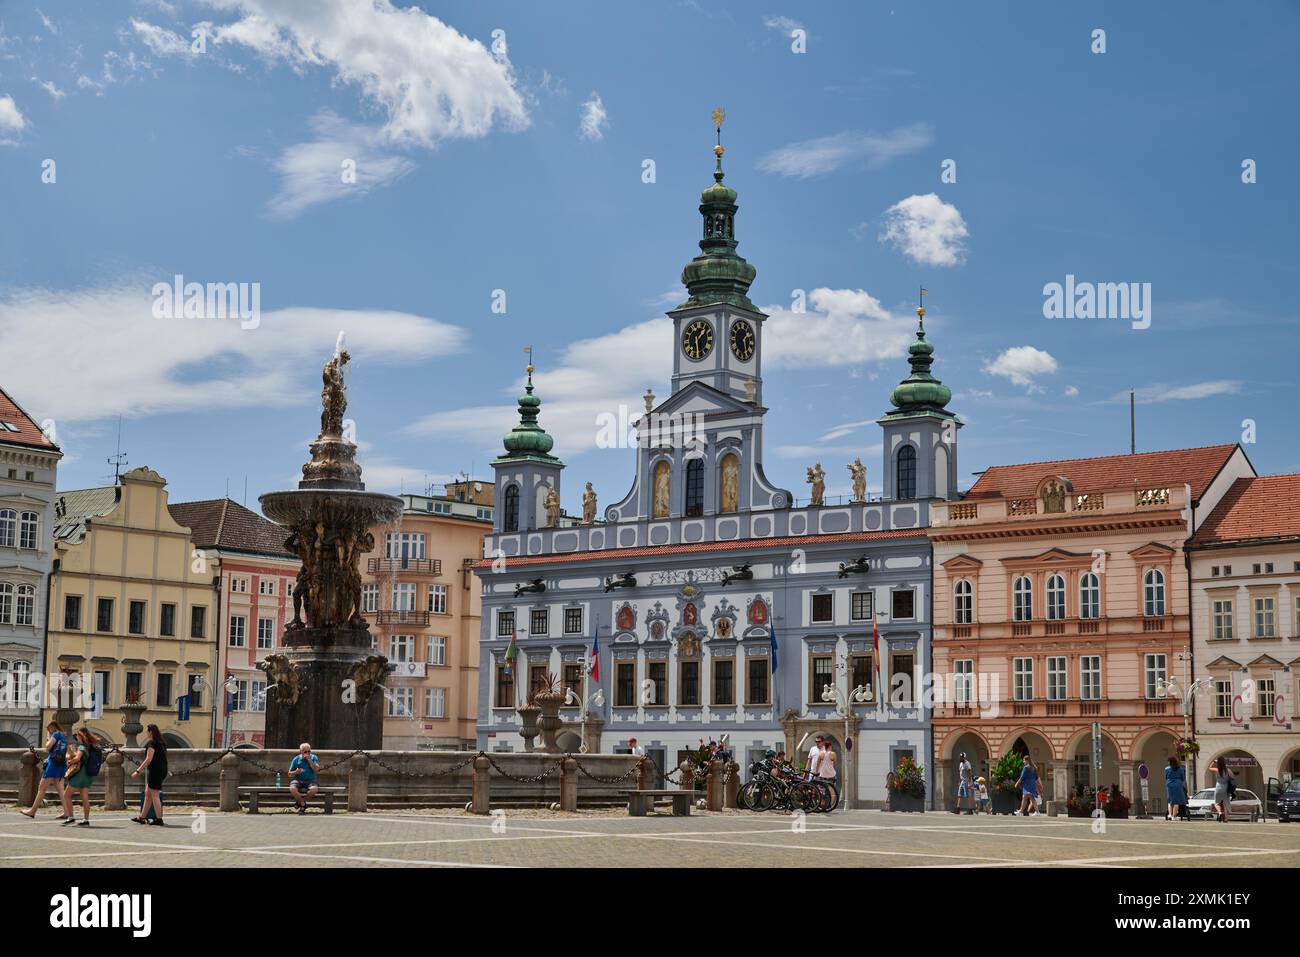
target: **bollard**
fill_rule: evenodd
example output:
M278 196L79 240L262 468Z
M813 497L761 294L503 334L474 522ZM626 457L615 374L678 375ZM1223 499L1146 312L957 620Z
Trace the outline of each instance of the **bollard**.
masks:
M727 779L724 786L724 807L731 809L738 809L739 773L739 766L735 761L731 761L726 764Z
M722 785L723 763L722 759L713 759L708 764L708 773L706 781L706 808L711 811L721 811L723 804Z
M561 765L560 796L560 809L564 811L577 811L577 761L571 756L566 756Z
M490 763L488 758L482 754L473 761L472 806L472 813L486 815L490 813L490 779L489 775Z
M652 759L648 757L642 757L639 769L637 788L641 790L651 790L655 788L655 781L656 767Z
M365 753L352 755L350 762L350 769L348 775L348 812L367 812L368 798L368 769L369 757Z
M680 780L678 786L680 790L694 790L694 769L692 763L688 760L684 759L679 766L680 776Z
M233 752L223 755L220 761L219 784L219 810L223 812L236 812L240 810L238 789L240 784L240 760Z
M20 761L18 789L18 805L23 808L29 808L34 804L38 785L38 781L40 773L37 754L29 750L21 756ZM57 800L57 791L50 789Z
M105 756L103 769L105 793L104 804L104 809L110 811L122 810L126 808L125 793L124 755L119 751L112 751Z

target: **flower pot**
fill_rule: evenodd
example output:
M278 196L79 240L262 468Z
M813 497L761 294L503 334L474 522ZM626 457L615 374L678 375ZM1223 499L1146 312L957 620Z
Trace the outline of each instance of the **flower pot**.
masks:
M991 793L991 800L992 814L1011 814L1020 807L1020 796L1016 793L997 788Z
M546 753L560 753L556 737L563 724L559 712L566 696L557 692L541 692L533 696L534 704L540 709L539 726L543 740L540 750Z
M124 717L120 728L125 736L125 744L129 747L138 747L137 737L144 729L140 719L141 715L148 709L145 703L134 702L121 705L120 710Z
M1087 818L1092 816L1092 812L1088 809L1084 807L1078 807L1070 805L1067 805L1067 817Z
M898 791L890 791L886 810L901 812L925 812L925 798L911 795Z
M519 732L525 743L525 751L531 753L534 749L534 739L539 735L538 717L542 710L537 705L527 704L517 709L521 722Z

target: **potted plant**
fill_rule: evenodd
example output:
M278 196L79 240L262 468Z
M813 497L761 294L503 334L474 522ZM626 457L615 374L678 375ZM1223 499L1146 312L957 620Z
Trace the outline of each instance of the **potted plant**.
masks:
M991 796L992 812L996 814L1010 814L1020 806L1020 798L1016 788L1024 763L1022 755L1013 751L1005 754L999 759L991 770L990 775L993 786Z
M559 753L559 747L556 740L556 736L563 724L559 711L566 697L559 681L553 673L545 672L538 676L535 681L528 700L540 710L540 716L537 721L541 731L543 742L541 750L548 753Z
M1120 792L1118 785L1112 785L1111 789L1107 792L1104 806L1107 818L1125 819L1129 817L1129 811L1131 807L1131 800Z
M119 707L123 717L121 729L125 737L125 742L128 747L135 747L139 744L137 737L143 730L143 725L140 720L141 715L147 710L147 704L140 701L140 691L135 688L126 693L125 703Z
M1072 817L1091 817L1095 809L1095 802L1091 791L1082 784L1078 784L1066 802L1067 816Z
M516 709L520 717L520 736L524 739L526 752L532 752L534 748L534 740L539 735L538 717L541 711L535 700L537 689L533 689L529 693L525 704Z
M887 778L888 795L887 810L905 812L924 812L925 792L924 769L908 756L904 755L891 776Z
M1179 741L1177 748L1180 755L1185 759L1200 753L1200 745L1194 738L1188 737Z

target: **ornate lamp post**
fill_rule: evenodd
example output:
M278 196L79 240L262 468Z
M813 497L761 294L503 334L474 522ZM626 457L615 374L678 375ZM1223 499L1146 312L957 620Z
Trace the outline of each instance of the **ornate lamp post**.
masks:
M850 692L847 701L839 688L828 684L824 686L821 696L822 701L835 704L836 713L844 719L844 732L843 741L846 753L851 750L850 739L850 721L854 717L852 708L854 704L870 702L873 696L870 685L859 685ZM845 807L850 808L852 798L850 790L857 773L856 756L852 762L852 769L846 767L845 781L843 786ZM846 759L846 765L851 763Z
M1174 696L1182 701L1184 727L1183 741L1190 740L1190 710L1195 694L1210 689L1213 680L1209 677L1202 677L1191 682L1182 690L1176 678L1159 679L1156 684L1156 697L1162 699ZM1196 752L1190 755L1192 762L1192 784L1198 786ZM1186 670L1186 658L1183 664Z

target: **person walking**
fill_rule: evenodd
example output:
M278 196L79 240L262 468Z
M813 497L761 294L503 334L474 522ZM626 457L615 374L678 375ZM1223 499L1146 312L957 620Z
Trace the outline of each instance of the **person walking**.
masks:
M84 725L75 732L75 748L70 747L66 783L63 793L64 819L62 823L66 825L74 822L73 802L79 790L84 819L76 825L90 827L90 801L89 792L92 779L98 772L102 759L101 741Z
M146 776L145 800L139 815L131 819L134 823L164 826L161 792L162 784L168 773L167 749L157 725L151 723L147 728L146 754L144 760L132 774L131 778L139 778L143 771ZM152 807L154 814L152 821L147 816Z
M977 813L990 813L989 808L989 794L987 789L985 777L981 776L976 780Z
M962 752L959 756L959 763L958 767L959 777L954 813L960 814L964 811L974 814L974 807L973 770L966 753Z
M1176 756L1171 755L1168 759L1168 765L1164 771L1168 805L1167 810L1166 821L1174 820L1176 815L1181 817L1183 809L1187 803L1187 797L1185 779L1185 771L1180 765Z
M1021 807L1012 813L1018 816L1035 816L1039 814L1037 807L1039 792L1039 775L1031 757L1026 753L1020 777L1017 782L1022 794Z
M306 812L306 800L318 792L317 774L320 769L319 760L312 752L310 743L305 742L300 745L299 752L292 760L288 772L290 777L289 790L297 805L297 813L303 816Z
M44 745L47 755L44 762L42 776L31 808L19 811L25 816L34 819L38 810L42 806L47 789L52 781L55 785L60 806L63 804L64 778L67 768L67 739L58 723L51 721L47 727L48 738Z
M1231 812L1231 797L1236 788L1233 772L1228 768L1225 757L1221 756L1215 761L1216 775L1214 801L1214 807L1220 822L1226 822Z

